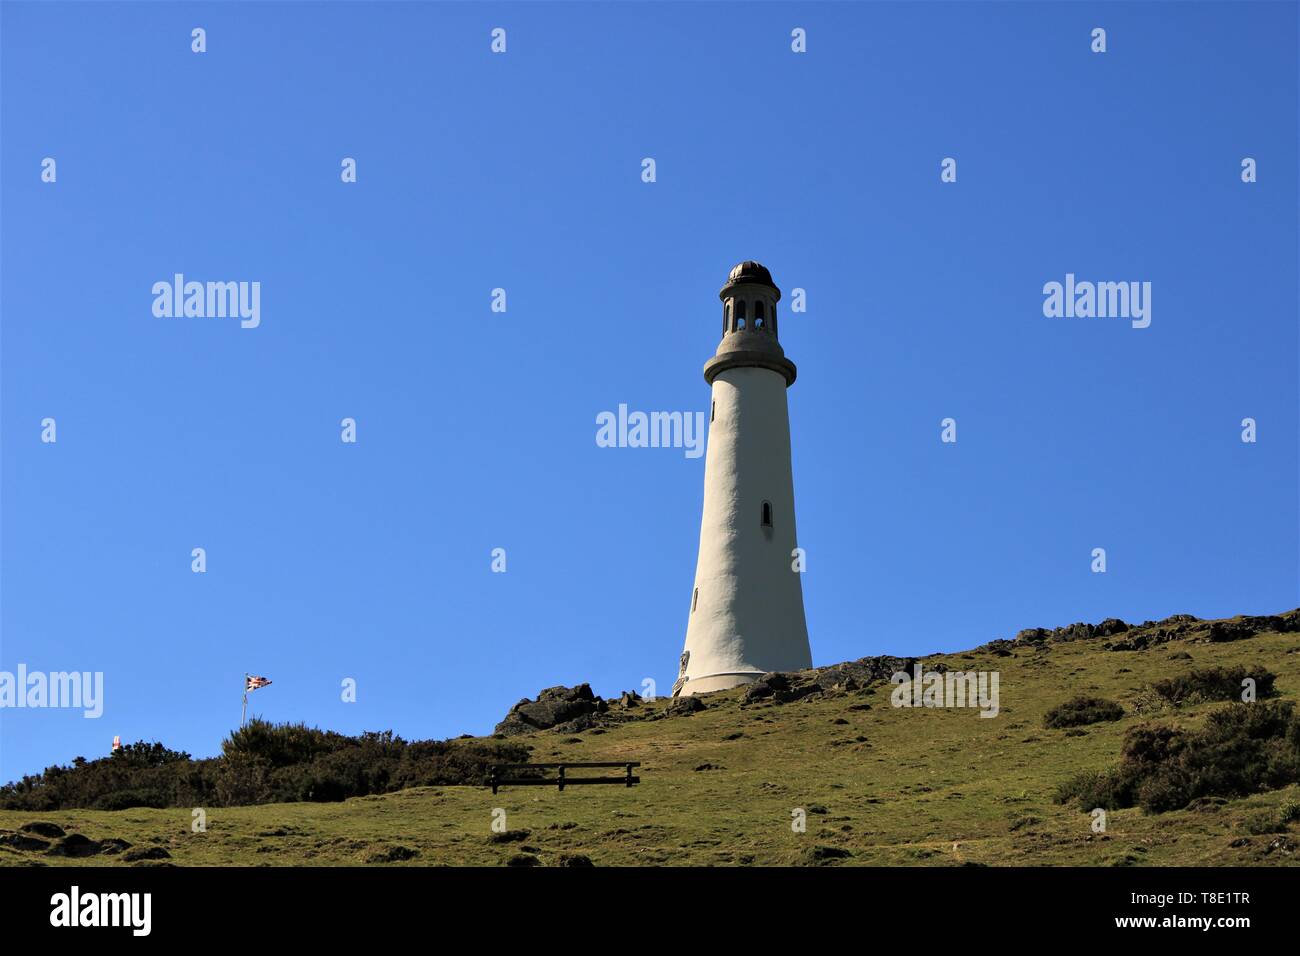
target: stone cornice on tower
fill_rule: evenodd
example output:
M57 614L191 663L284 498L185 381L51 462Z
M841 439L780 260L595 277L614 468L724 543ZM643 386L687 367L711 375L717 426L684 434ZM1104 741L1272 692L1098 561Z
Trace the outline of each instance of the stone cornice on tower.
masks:
M787 388L796 380L797 369L794 363L785 357L780 345L770 341L754 343L760 347L748 348L745 341L725 343L719 346L717 354L706 363L703 370L706 382L711 386L717 375L728 369L740 367L754 367L767 368L785 376ZM761 339L762 333L740 333L732 334L732 339Z

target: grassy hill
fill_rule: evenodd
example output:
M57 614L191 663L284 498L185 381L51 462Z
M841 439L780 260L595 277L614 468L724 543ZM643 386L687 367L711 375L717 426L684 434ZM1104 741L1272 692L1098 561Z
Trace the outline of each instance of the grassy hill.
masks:
M509 738L532 746L531 760L642 761L638 787L528 788L423 787L336 803L295 803L207 809L207 832L191 833L191 809L0 811L0 831L14 831L37 819L96 840L124 839L138 850L159 847L177 865L500 865L519 857L552 866L583 855L596 865L775 865L833 863L840 865L1295 865L1300 857L1300 785L1234 799L1197 801L1192 808L1151 815L1135 808L1109 812L1105 833L1094 833L1089 814L1054 799L1059 785L1083 772L1114 768L1127 729L1152 721L1195 729L1225 703L1170 703L1152 691L1152 684L1205 667L1239 665L1273 672L1281 700L1300 696L1300 634L1263 632L1240 638L1231 620L1217 626L1155 623L1114 636L1059 640L1041 633L963 653L925 657L925 666L1000 672L1000 714L989 720L976 710L892 708L888 682L785 702L746 701L742 689L707 696L700 713L660 718L670 700L642 703L632 720L573 734L548 730ZM1080 694L1122 704L1122 718L1073 728L1046 729L1047 711ZM0 865L130 865L122 854L70 859L0 845ZM493 810L505 810L508 834L493 834ZM791 831L794 809L806 811L806 833Z

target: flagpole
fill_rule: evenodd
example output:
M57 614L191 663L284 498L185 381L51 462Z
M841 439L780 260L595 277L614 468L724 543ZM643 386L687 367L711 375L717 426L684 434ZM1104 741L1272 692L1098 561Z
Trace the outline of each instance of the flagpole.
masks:
M243 705L241 709L241 729L245 726L246 716L247 695L248 681L248 674L246 671L244 682L243 701Z

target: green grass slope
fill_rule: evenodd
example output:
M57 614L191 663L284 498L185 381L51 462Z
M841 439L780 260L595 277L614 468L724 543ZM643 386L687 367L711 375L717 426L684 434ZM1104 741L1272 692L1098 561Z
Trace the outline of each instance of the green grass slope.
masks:
M1222 643L1180 638L1138 650L1107 650L1115 638L1016 644L924 658L925 665L1001 672L1001 713L988 720L976 710L902 709L890 706L890 685L784 703L745 703L740 690L708 696L702 713L659 720L640 720L570 736L549 731L513 738L533 745L532 760L642 761L637 787L521 788L421 788L330 804L306 803L207 809L207 832L192 832L190 809L32 812L0 811L0 830L15 831L32 820L46 820L95 840L119 838L139 848L161 847L176 865L501 865L519 857L541 865L561 865L578 854L600 865L1293 865L1300 860L1300 823L1286 824L1300 799L1298 786L1155 816L1135 809L1110 812L1105 833L1094 832L1089 814L1053 801L1058 786L1080 772L1115 767L1126 729L1153 720L1195 728L1219 703L1168 705L1150 690L1151 683L1209 666L1262 666L1276 674L1279 697L1294 700L1300 692L1300 635L1268 633ZM1046 711L1079 694L1115 700L1125 707L1122 719L1069 729L1045 729ZM70 859L0 845L0 865L131 865L122 854ZM503 839L492 827L495 810L503 811L509 832ZM806 811L806 833L793 832L792 811ZM664 699L644 705L643 714L667 707ZM1283 820L1268 833L1259 819Z

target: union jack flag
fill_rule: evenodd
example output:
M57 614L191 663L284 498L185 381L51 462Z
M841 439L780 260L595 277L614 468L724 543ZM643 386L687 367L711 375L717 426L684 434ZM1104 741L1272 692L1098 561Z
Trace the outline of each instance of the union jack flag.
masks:
M246 691L252 691L271 684L272 680L259 676L247 676L246 681Z

